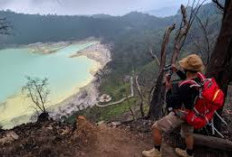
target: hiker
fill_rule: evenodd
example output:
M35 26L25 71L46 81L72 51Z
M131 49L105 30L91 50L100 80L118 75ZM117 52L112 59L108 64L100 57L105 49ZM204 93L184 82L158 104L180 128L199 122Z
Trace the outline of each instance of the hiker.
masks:
M174 86L170 81L170 77L166 76L165 82L167 93L167 105L173 107L169 114L154 123L152 127L153 133L154 147L150 150L141 152L144 157L162 157L160 152L161 148L162 132L169 133L181 125L181 136L185 138L186 150L183 150L179 148L176 148L175 151L179 156L184 157L193 157L193 142L194 144L193 135L194 127L188 124L183 118L185 115L184 109L193 110L195 100L199 93L197 89L190 87L190 84L185 84L182 86ZM179 63L180 67L182 68L183 72L177 69L175 65L172 65L173 72L176 72L179 77L184 80L193 80L199 83L200 79L197 76L198 72L202 72L204 70L204 66L202 60L198 55L192 54L182 59ZM170 92L174 89L174 93Z

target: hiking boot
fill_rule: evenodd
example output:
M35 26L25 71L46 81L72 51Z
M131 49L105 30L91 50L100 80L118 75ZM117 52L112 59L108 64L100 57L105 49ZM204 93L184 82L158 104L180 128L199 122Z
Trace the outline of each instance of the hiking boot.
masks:
M152 148L151 150L145 151L142 152L142 156L145 157L161 157L161 155L160 151L156 150L158 149Z
M193 157L193 155L191 156L187 154L187 151L179 148L176 148L175 151L176 152L178 156L183 157Z

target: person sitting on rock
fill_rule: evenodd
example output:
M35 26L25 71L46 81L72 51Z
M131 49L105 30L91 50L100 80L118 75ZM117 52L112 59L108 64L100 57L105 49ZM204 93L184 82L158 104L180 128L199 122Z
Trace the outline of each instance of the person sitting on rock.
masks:
M169 133L181 125L181 136L185 138L186 150L183 150L179 148L176 148L175 151L179 156L184 157L193 157L193 146L194 142L193 135L194 128L188 124L183 119L184 113L182 109L186 109L193 110L195 100L199 93L197 89L190 87L190 83L179 87L175 90L174 95L170 94L174 87L170 81L170 78L166 77L165 83L167 92L167 105L171 104L173 109L170 113L161 119L155 122L152 127L153 133L154 147L150 150L141 152L144 157L161 157L161 152L160 152L162 137L162 133ZM177 70L176 66L172 64L172 68L182 80L194 80L198 83L200 81L197 75L198 72L202 72L204 70L204 66L202 60L198 55L192 54L183 59L179 61L180 67L185 71L183 72Z

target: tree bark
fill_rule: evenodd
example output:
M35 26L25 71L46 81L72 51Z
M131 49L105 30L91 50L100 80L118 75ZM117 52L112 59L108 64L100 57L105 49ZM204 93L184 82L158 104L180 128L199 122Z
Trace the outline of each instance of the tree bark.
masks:
M175 24L173 24L173 25L167 28L165 33L163 39L161 50L161 58L159 70L159 75L157 79L155 89L153 93L152 99L150 105L148 116L151 119L157 119L161 117L162 113L162 101L164 97L165 92L165 88L163 85L164 70L163 70L165 66L166 62L166 49L169 42L170 35L171 33L175 28Z
M182 4L181 6L181 10L183 18L182 19L184 26L181 28L180 29L177 36L176 37L174 43L174 47L171 63L174 64L175 64L176 61L179 55L181 47L183 43L184 42L182 42L184 38L187 34L189 30L190 26L189 21L188 23L186 9Z
M210 62L207 68L207 75L210 77L214 77L217 81L220 86L225 93L226 95L228 85L231 80L230 76L232 71L231 66L232 60L232 26L232 3L230 3L225 17L222 22L222 25L219 36L216 43L214 50L211 56Z
M210 136L206 136L197 134L194 134L194 144L198 146L203 146L215 149L226 151L231 151L232 153L232 142L228 140L215 137Z
M167 29L165 34L164 37L161 50L161 58L159 75L157 80L156 85L151 102L148 117L151 119L156 120L154 119L159 119L162 115L163 102L165 95L165 88L162 83L163 82L164 72L163 70L166 63L166 48L169 41L169 37L171 32L175 27L175 25L174 25L172 26L171 26ZM181 9L183 26L181 25L178 33L175 39L174 44L174 48L172 57L171 62L174 65L178 57L184 40L189 30L190 26L190 24L188 20L187 19L187 15L186 8L182 5L181 4Z
M212 53L209 65L208 64L206 75L209 77L214 77L226 96L227 94L227 90L229 83L232 79L232 28L232 3L230 0L226 2L226 3L223 20L222 19L222 24L219 36L216 43L213 53ZM219 130L221 127L221 123L219 119L215 117L215 125ZM222 112L222 108L219 112L220 113Z

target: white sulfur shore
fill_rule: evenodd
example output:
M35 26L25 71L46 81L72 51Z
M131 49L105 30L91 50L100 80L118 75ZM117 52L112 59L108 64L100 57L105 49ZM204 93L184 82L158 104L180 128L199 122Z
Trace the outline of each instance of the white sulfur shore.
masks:
M87 86L83 87L76 93L59 104L55 105L55 107L49 109L50 113L50 115L54 120L58 120L62 118L62 117L66 117L71 115L75 112L96 104L97 102L97 98L99 97L99 93L98 88L100 84L99 79L96 75L99 70L103 69L106 65L107 63L111 61L110 47L102 44L98 41L93 45L79 52L78 51L75 55L69 56L72 57L85 56L89 58L90 59L94 60L99 63L99 66L94 68L91 72L91 73L94 77L94 79Z

